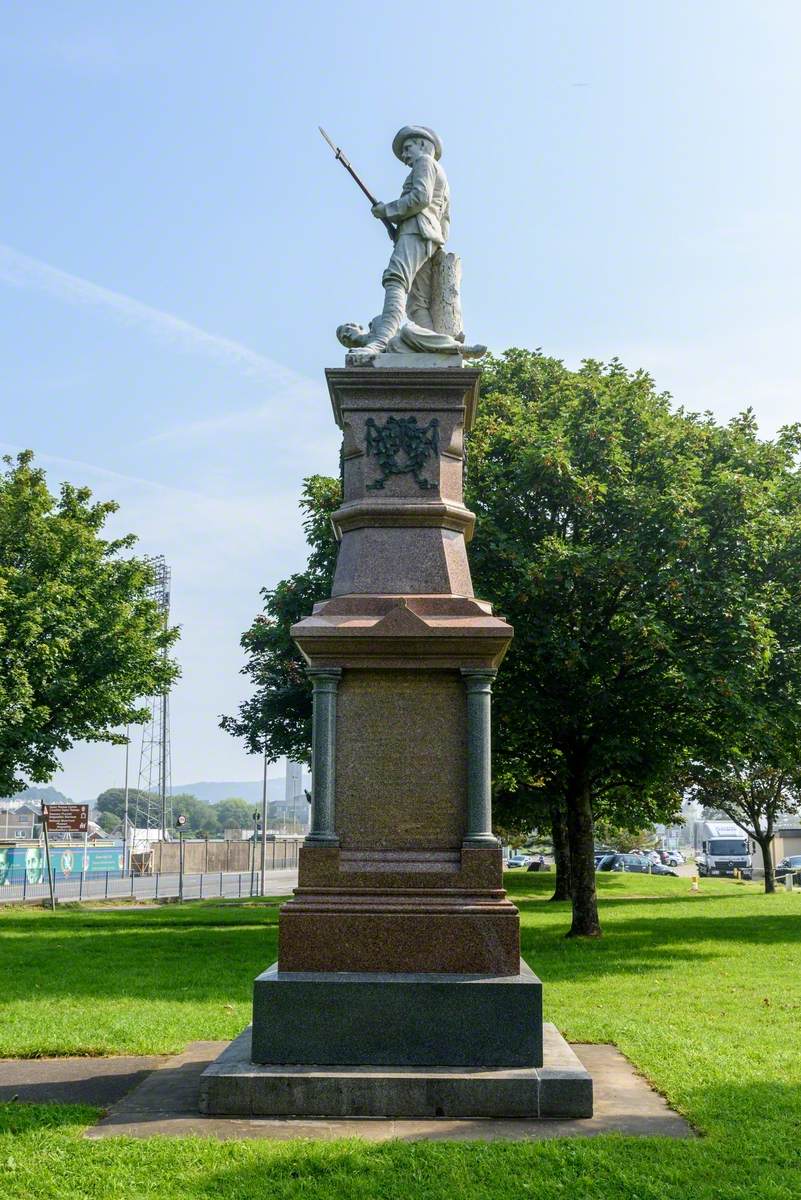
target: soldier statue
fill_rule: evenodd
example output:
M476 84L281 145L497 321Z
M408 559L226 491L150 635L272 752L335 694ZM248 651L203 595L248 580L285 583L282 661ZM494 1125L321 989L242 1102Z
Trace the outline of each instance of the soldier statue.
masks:
M371 321L368 330L354 323L340 325L336 332L340 342L351 350L347 361L354 365L368 363L382 353L419 353L476 357L486 352L484 346L465 346L459 299L459 259L443 252L450 228L450 195L447 177L441 164L442 142L437 133L427 126L414 125L401 127L392 142L393 152L410 170L398 199L388 203L375 201L337 147L332 147L372 202L372 214L386 225L395 245L383 276L384 302L381 313Z

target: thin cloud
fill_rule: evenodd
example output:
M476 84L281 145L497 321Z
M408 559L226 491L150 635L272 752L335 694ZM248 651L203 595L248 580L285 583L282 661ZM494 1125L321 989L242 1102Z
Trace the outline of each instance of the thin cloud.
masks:
M172 314L147 305L129 296L103 287L27 256L0 242L0 279L10 285L51 295L67 303L104 309L124 324L138 326L160 340L189 353L196 353L238 370L244 375L275 387L286 388L309 387L309 381L290 369L236 341L210 333Z

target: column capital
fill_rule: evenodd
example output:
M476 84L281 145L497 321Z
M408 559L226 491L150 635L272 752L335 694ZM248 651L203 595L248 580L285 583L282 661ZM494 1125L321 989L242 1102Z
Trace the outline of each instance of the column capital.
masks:
M315 689L328 690L319 685L329 684L335 690L339 683L343 673L342 668L322 667L307 667L307 673L310 678Z
M468 691L485 691L490 690L493 682L497 674L497 670L490 668L461 668L460 671Z

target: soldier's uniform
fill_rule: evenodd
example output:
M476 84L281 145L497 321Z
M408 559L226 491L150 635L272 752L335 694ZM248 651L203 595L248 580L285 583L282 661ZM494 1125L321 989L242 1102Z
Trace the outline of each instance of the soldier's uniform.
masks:
M407 306L409 318L417 324L433 329L430 312L431 294L431 270L430 261L436 250L447 241L450 223L450 202L448 182L444 170L434 156L428 154L419 156L405 182L399 199L385 205L386 216L398 226L398 236L388 265L382 277L383 287L397 282L402 285L408 298Z
M428 127L408 126L398 131L393 140L393 150L400 159L405 142L411 138L424 138L431 146L431 153L424 153L417 158L397 200L383 205L387 219L397 225L397 239L388 265L382 276L385 299L382 313L371 322L369 348L382 349L400 327L407 313L412 322L427 329L434 329L431 315L432 257L447 239L450 225L450 201L447 177L439 162L442 148L438 135Z

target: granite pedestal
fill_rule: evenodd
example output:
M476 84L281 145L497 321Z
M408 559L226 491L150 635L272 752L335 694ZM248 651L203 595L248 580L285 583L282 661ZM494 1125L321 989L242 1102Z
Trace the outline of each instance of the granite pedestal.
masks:
M256 979L254 987L252 1058L255 1063L355 1066L426 1066L525 1067L542 1065L542 984L523 961L513 976L419 973L286 972L275 964Z
M513 629L473 592L466 548L475 520L463 501L464 439L475 417L480 372L466 367L327 371L334 416L343 434L343 500L332 519L340 544L331 596L292 629L313 684L312 825L300 854L298 888L279 914L278 961L255 982L252 1035L240 1039L202 1077L206 1113L322 1116L448 1116L587 1115L592 1084L582 1068L552 1086L543 1060L542 985L520 958L519 914L503 889L501 847L491 828L491 685L512 637Z

